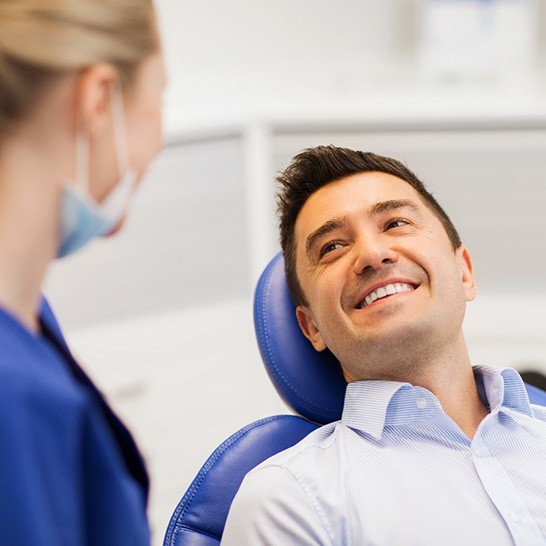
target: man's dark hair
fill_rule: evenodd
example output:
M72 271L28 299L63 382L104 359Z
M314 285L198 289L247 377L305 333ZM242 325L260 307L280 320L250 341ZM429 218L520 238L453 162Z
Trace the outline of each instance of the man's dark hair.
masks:
M287 283L295 305L305 305L307 302L296 273L296 252L294 234L294 228L299 212L309 197L320 188L330 183L355 174L366 172L383 172L397 177L407 182L420 194L427 205L442 223L455 250L461 246L459 234L446 213L413 172L397 160L368 152L356 151L329 145L307 149L295 156L289 166L277 178L280 187L277 197L277 209L279 218L280 240L284 256Z

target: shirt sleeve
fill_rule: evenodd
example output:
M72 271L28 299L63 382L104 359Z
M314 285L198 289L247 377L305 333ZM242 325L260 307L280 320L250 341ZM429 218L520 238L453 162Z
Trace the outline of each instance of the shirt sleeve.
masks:
M301 546L310 546L329 545L333 543L319 514L319 508L294 475L287 469L277 466L267 466L251 472L244 480L234 500L229 512L221 543L224 546L285 546L289 544L297 544Z

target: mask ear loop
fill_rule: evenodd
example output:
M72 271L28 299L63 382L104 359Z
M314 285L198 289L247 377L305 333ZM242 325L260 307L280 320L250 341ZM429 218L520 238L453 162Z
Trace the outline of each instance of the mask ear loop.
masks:
M90 161L89 140L82 130L78 128L76 138L76 187L83 195L88 196L89 194L89 163Z
M128 145L127 140L127 131L122 94L121 86L117 84L111 88L111 95L112 113L114 124L114 135L116 150L119 173L119 177L123 177L125 173L129 170Z

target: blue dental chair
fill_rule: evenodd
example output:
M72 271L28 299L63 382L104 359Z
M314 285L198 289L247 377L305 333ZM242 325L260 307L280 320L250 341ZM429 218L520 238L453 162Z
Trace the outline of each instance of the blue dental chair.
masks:
M254 322L260 352L270 378L282 398L298 415L278 415L259 420L238 431L216 449L203 466L174 511L165 535L164 546L217 546L220 542L231 503L246 473L269 457L295 444L319 426L341 418L346 385L336 358L328 351L317 353L300 331L285 278L283 257L279 252L265 269L257 285L254 303ZM527 384L530 401L546 406L546 392Z

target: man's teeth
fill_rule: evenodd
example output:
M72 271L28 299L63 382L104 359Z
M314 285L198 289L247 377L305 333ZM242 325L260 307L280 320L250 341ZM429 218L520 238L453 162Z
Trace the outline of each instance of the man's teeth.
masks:
M387 296L402 292L412 291L414 289L409 284L403 283L392 283L394 284L389 284L383 287L381 287L367 295L360 305L361 308Z

